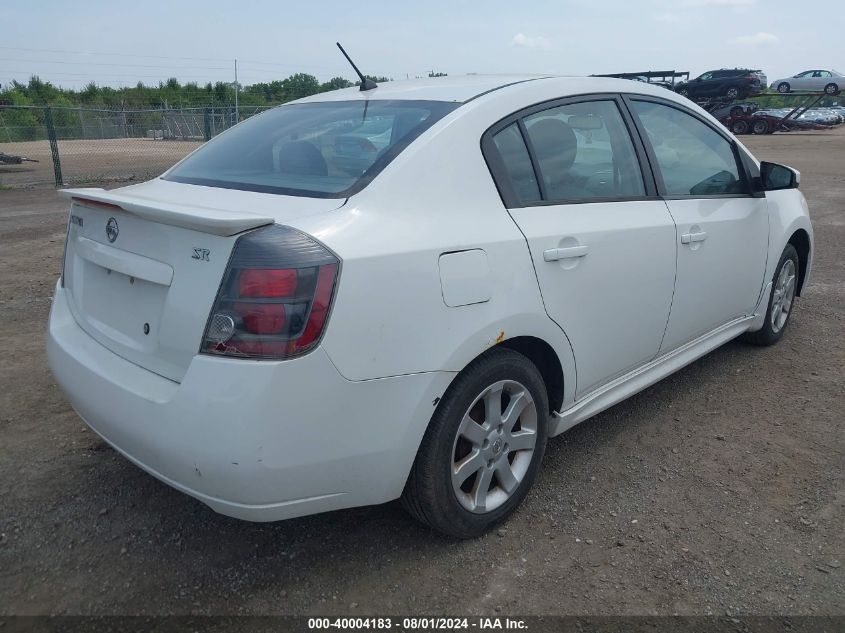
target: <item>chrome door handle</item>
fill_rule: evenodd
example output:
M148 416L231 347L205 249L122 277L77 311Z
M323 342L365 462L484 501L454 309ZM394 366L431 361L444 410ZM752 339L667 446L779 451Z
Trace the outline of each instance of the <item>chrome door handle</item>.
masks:
M570 247L549 249L544 251L543 254L544 261L550 262L564 259L568 259L584 257L588 252L588 245L581 245Z
M697 242L704 242L707 238L707 233L702 231L702 232L682 234L681 237L681 244L689 244Z

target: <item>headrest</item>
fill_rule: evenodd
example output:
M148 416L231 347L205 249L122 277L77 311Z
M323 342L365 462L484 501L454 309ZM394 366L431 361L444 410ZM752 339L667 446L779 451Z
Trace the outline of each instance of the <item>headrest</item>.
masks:
M577 153L577 140L575 134L570 126L559 119L550 117L534 121L528 127L529 133L535 154L540 163L553 163L555 168L566 170L572 166Z
M316 176L328 176L327 164L320 151L310 142L300 140L286 143L279 148L278 157L278 163L280 172L288 174Z

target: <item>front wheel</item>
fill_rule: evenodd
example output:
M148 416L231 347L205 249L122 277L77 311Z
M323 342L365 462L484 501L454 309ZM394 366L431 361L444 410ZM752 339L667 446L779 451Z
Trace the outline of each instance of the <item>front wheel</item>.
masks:
M749 343L762 346L772 345L780 340L788 323L794 303L797 289L799 270L799 262L797 250L789 243L784 250L774 274L771 291L764 324L759 331L746 333L742 338Z
M739 95L739 90L735 87L729 87L726 92L726 96L733 99L737 98Z
M785 94L790 92L790 85L786 82L781 82L777 87L777 91L782 94Z
M479 536L509 516L524 498L533 483L545 449L549 411L548 398L542 377L533 363L520 353L504 348L495 348L476 360L460 373L439 403L423 439L402 496L403 505L412 516L445 534L460 538Z

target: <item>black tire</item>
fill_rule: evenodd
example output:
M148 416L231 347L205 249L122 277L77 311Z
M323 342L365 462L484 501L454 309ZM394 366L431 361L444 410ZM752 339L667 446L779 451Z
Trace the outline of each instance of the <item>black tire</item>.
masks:
M726 91L725 95L729 98L735 99L739 97L739 89L735 87L729 87Z
M735 134L740 135L748 133L749 127L748 122L744 120L737 120L731 124L731 131Z
M790 84L786 82L781 82L777 87L777 91L782 94L785 94L790 92Z
M458 538L471 538L479 536L507 518L523 500L534 481L544 453L548 430L549 411L548 398L543 378L534 364L521 353L497 346L474 361L457 376L439 403L423 438L401 498L402 504L414 518L445 534ZM531 460L522 478L507 500L491 511L479 513L471 511L462 505L452 485L452 472L456 443L463 418L477 399L490 386L502 380L516 381L528 391L536 408L536 439ZM480 471L471 477L481 476Z
M683 88L679 90L678 93L682 96L689 98L689 91L687 88Z
M768 121L764 119L758 119L753 122L752 127L752 134L764 134L768 133L769 129Z
M746 332L741 339L747 343L759 346L769 346L775 344L782 338L795 304L795 296L794 294L785 320L779 328L775 329L772 322L772 310L775 298L775 286L783 268L787 262L791 261L795 271L795 281L796 287L800 276L800 264L797 252L792 244L787 244L781 256L772 279L772 290L770 294L763 327L755 332Z
M839 89L838 85L834 83L830 83L825 86L824 92L829 95L835 95L839 93Z

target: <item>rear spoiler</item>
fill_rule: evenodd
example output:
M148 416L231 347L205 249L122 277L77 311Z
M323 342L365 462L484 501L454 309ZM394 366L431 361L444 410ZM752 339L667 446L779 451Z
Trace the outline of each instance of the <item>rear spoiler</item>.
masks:
M247 212L240 212L154 201L130 193L106 191L100 188L61 189L58 194L79 204L129 213L154 222L222 236L231 236L250 229L274 223L274 218Z

